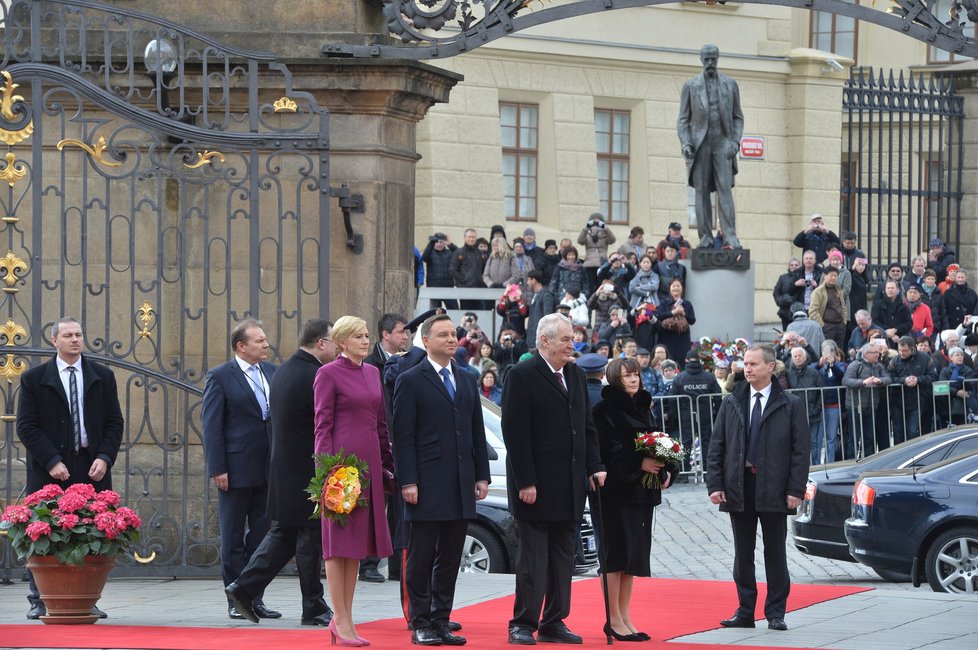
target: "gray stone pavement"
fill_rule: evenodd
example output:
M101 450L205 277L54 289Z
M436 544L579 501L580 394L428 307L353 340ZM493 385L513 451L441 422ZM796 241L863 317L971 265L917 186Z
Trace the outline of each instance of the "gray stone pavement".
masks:
M911 585L886 583L862 565L810 558L796 551L788 538L788 554L792 581L798 583L873 587L874 591L851 595L788 614L789 632L769 632L763 624L755 630L718 629L677 639L688 643L867 650L959 650L978 648L978 598L933 593L927 586L917 589ZM657 509L652 562L653 575L665 578L731 580L732 543L728 520L708 502L704 485L680 484L666 491L663 505ZM109 581L100 603L112 624L223 627L246 627L252 624L228 619L220 580L117 579ZM366 621L400 616L396 583L379 584L359 583L355 606L358 620ZM513 576L464 574L459 577L456 605L460 607L513 593ZM295 628L299 626L298 587L294 577L280 577L266 591L265 602L284 613L284 619L262 621L262 628ZM0 586L0 623L26 623L26 583ZM763 580L763 567L758 566L758 579Z

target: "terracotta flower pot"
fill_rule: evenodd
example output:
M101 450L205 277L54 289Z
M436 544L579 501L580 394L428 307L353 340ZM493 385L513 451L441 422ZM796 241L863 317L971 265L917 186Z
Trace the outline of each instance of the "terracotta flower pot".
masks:
M40 617L45 624L93 624L99 619L92 613L92 609L100 598L102 590L115 563L115 556L91 555L86 557L82 565L61 564L55 556L31 556L26 563L32 573L39 592L47 610L47 615Z

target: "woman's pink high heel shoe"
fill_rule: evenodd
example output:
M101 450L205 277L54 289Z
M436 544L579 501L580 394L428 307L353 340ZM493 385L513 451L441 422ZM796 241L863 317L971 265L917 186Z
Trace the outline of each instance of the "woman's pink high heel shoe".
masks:
M365 642L359 638L349 639L343 638L339 633L334 619L330 621L328 628L330 633L331 645L338 645L346 647L360 647L366 645L370 644Z

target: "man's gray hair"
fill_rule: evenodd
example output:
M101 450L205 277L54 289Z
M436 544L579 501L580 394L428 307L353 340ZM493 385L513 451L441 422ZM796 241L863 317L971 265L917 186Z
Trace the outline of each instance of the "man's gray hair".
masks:
M542 317L537 326L536 345L539 350L544 336L551 340L556 338L560 323L565 323L573 328L572 321L568 317L558 313L555 313Z
M51 326L51 339L56 338L59 331L61 325L72 324L70 323L81 324L78 320L73 317L62 317Z
M838 346L834 340L829 339L823 342L821 346L821 350L822 354L826 354L826 351L834 355L834 354L838 348Z
M864 355L868 352L876 351L879 352L876 343L873 341L869 341L864 344L860 349L860 353Z
M948 350L948 356L950 357L956 354L964 354L964 350L960 347L956 346L952 347Z
M868 310L864 309L860 309L855 313L855 317L857 318L861 318L870 319L870 314Z
M794 346L796 347L791 348L791 354L794 355L795 351L799 351L807 357L807 351L804 347L798 346Z
M760 351L762 354L762 358L765 363L774 363L776 360L776 355L773 346L763 343L755 343L748 346L747 351Z

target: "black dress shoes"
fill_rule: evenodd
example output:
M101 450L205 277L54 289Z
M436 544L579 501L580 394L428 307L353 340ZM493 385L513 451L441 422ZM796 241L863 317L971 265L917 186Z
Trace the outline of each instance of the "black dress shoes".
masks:
M42 616L47 615L46 606L40 601L33 605L32 605L29 611L26 616L28 620L38 620Z
M386 582L386 578L378 571L376 567L368 567L363 569L359 573L359 580L374 583L382 583Z
M253 610L258 618L273 619L277 619L282 617L281 612L275 611L270 609L261 601L256 601L253 606Z
M417 629L412 632L411 639L412 644L430 646L443 644L441 639L431 627Z
M105 619L109 617L104 611L100 610L97 606L92 606L92 614L96 616L100 619Z
M559 627L554 627L540 628L537 635L537 641L543 643L581 644L583 643L582 637L573 633L564 625Z
M453 634L448 624L437 626L434 629L435 634L439 637L443 645L447 645L458 646L465 645L467 641L464 637Z
M315 625L328 627L333 616L333 611L327 611L327 612L311 617L303 617L301 621L301 625Z
M253 598L242 589L236 582L232 582L224 590L228 598L230 605L228 613L230 618L235 619L246 619L253 623L259 623L259 616L253 607Z
M462 629L462 625L459 623L455 621L449 621L448 626L450 630L450 631L455 632L459 631Z
M729 628L755 628L756 626L754 620L735 612L735 615L728 619L721 620L720 622L721 626Z
M508 642L509 644L522 645L536 645L536 640L531 632L524 628L516 626L509 627Z
M771 618L768 622L768 628L771 630L784 631L788 629L785 620L782 618Z

